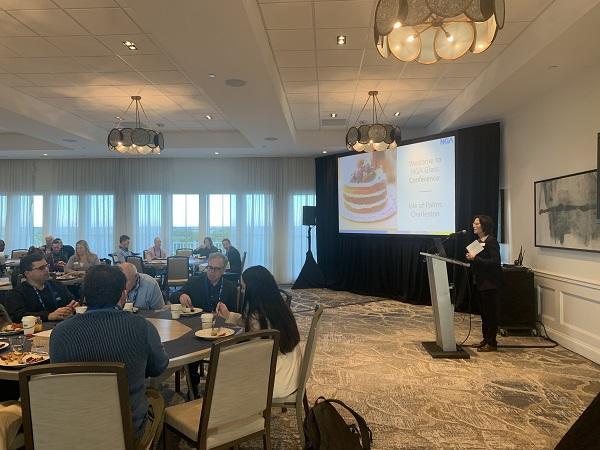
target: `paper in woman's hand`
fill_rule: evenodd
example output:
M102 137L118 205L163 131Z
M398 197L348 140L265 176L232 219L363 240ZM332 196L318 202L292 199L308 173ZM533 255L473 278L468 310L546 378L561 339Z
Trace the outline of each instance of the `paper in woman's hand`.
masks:
M477 240L475 240L470 244L466 247L467 251L472 254L475 255L479 254L484 248L481 243Z

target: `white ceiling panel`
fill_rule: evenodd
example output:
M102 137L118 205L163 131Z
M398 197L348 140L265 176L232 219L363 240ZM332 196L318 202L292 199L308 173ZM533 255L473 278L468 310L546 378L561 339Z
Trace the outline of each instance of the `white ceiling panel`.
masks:
M315 3L316 28L354 28L367 27L371 24L374 1L370 0L348 0L344 1L325 1Z
M173 70L175 69L175 67L167 56L161 54L156 55L136 55L122 56L123 59L134 68L139 71L150 71Z
M403 71L403 66L394 67L382 66L363 66L360 71L360 78L363 79L381 80L390 79L395 79L399 77Z
M14 57L18 57L19 55L6 47L0 45L0 56L1 58Z
M70 57L50 57L48 58L0 58L0 67L3 71L15 74L26 73L59 73L82 72L87 72L86 68Z
M271 44L272 50L314 50L314 35L312 30L269 30L268 33Z
M319 99L319 96L317 92L311 93L304 93L300 94L294 93L287 93L288 104L308 104L317 103Z
M360 99L361 95L366 99L368 96L368 91L373 90L378 90L382 96L382 93L396 89L398 84L397 80L393 79L389 80L364 80L360 79L357 84L357 93Z
M68 36L52 37L48 37L46 38L49 42L60 50L64 55L73 56L105 56L110 55L113 53L98 40L94 36L82 36L72 37Z
M87 71L101 72L123 72L130 71L133 69L121 59L115 56L98 56L94 57L79 57L75 58L77 62L88 69Z
M317 82L306 82L302 81L300 82L284 82L284 87L285 91L289 94L304 94L308 93L317 94Z
M63 8L88 8L111 7L115 7L120 6L113 0L54 0L54 2Z
M506 22L523 21L532 21L554 0L506 0L506 4L505 8L506 14Z
M320 128L319 124L319 120L318 118L306 119L300 119L294 118L294 124L296 129L299 130L317 130Z
M372 39L367 39L367 42L365 52L364 64L372 66L376 65L389 66L394 66L401 67L404 65L411 65L415 63L405 63L399 60L392 56L387 58L383 58L372 45L373 40Z
M355 100L354 93L339 93L323 92L319 94L319 100L324 104L336 104L340 103L346 105L353 105Z
M342 28L338 29L316 29L316 44L318 50L328 49L330 50L337 49L341 47L345 49L363 49L367 41L367 37L372 35L372 29L362 28ZM342 46L337 45L337 36L344 35L346 36L346 44Z
M145 54L157 54L161 53L158 48L146 34L120 34L118 35L114 35L98 36L98 39L115 54L125 56ZM126 47L122 42L129 41L134 42L138 50L133 51Z
M274 3L261 5L261 9L263 16L266 29L305 29L313 27L313 17L312 6L310 2L297 2L299 3L280 4Z
M290 108L294 117L300 119L305 118L309 118L318 117L319 111L319 105L316 103L299 103L297 104L291 104Z
M318 85L319 89L319 92L332 92L336 93L341 92L352 92L356 89L357 81L319 81Z
M487 67L488 63L463 63L459 64L445 64L446 69L443 76L450 77L475 77L478 75Z
M170 96L195 96L199 94L197 90L193 85L189 84L168 84L164 85L158 85L156 86L161 92Z
M402 73L402 78L435 78L441 76L446 70L446 65L442 64L423 65L421 64L407 64L404 69Z
M358 73L358 65L353 67L318 67L318 79L326 81L327 80L336 80L345 81L356 80Z
M189 79L182 74L181 72L174 70L161 71L157 70L152 70L148 71L141 71L142 75L147 78L153 83L158 84L184 84L189 83Z
M20 56L28 57L63 56L62 52L57 48L51 44L45 39L41 37L4 37L0 39L0 45L7 47L16 53Z
M281 78L283 82L304 81L312 81L317 79L316 69L314 68L281 68L280 71Z
M29 86L33 84L32 82L28 80L23 77L10 74L0 74L0 84L11 87L20 86Z
M175 96L171 95L170 98L181 107L189 111L194 110L206 113L214 111L214 107L210 103L205 97L199 95L193 96Z
M362 60L363 50L344 49L342 45L338 48L333 50L317 50L317 60L319 67L356 66L358 68Z
M53 10L30 10L12 11L10 14L24 24L35 31L38 35L45 36L63 36L84 35L88 34L78 23L66 14L63 10L57 9Z
M88 9L70 9L66 10L71 16L91 33L97 35L109 35L114 34L116 29L122 32L124 29L133 34L140 34L141 32L137 26L125 13L121 8L90 8Z
M494 44L498 44L505 45L511 43L527 26L529 22L506 22L504 28L499 31L495 40Z
M280 68L285 68L292 67L290 68L307 67L313 67L316 65L315 52L311 50L309 51L276 51L275 56L277 64Z
M403 90L426 90L433 89L436 85L437 80L432 78L433 79L404 79L398 80L397 84L396 89Z
M81 73L67 74L68 78L74 80L76 84L87 84L93 86L95 85L116 86L139 85L148 84L148 81L138 73L133 71L129 72L118 72L96 73Z
M27 27L10 15L8 13L0 11L0 36L34 36L35 34L32 30Z
M52 9L58 7L50 0L0 0L0 8L7 10L37 9Z
M21 74L18 76L27 81L31 84L37 86L71 86L75 85L74 81L68 77L63 74ZM26 86L27 84L23 85Z
M442 77L436 85L436 89L465 89L475 78L464 77L458 78L450 78Z

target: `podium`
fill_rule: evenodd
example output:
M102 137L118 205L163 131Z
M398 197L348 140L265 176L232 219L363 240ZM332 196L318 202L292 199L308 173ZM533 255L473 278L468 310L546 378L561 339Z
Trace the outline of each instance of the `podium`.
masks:
M451 302L450 292L448 280L447 264L452 264L465 267L471 267L468 263L432 254L422 252L419 254L425 257L427 265L432 305L435 324L436 342L422 342L423 348L434 358L468 359L471 356L459 346L456 342L454 330L454 307Z

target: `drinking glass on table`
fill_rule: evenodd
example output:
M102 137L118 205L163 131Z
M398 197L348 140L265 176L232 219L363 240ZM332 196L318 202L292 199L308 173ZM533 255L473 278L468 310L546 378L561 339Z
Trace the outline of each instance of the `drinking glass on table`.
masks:
M14 336L9 339L9 342L11 346L12 351L17 352L22 352L23 350L24 345L25 341L25 336L21 335L19 336Z

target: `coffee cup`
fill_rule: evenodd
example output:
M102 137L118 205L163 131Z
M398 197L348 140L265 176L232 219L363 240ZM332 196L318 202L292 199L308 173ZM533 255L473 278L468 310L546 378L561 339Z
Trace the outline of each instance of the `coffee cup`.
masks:
M203 313L201 316L202 327L203 329L212 327L214 316L212 313Z
M87 308L87 306L79 306L75 308L76 315L77 314L82 314L86 312Z
M33 335L35 331L35 326L37 321L37 317L33 316L24 316L22 319L22 323L24 334L27 336Z
M124 304L123 310L125 311L132 312L133 310L134 303L128 302Z

